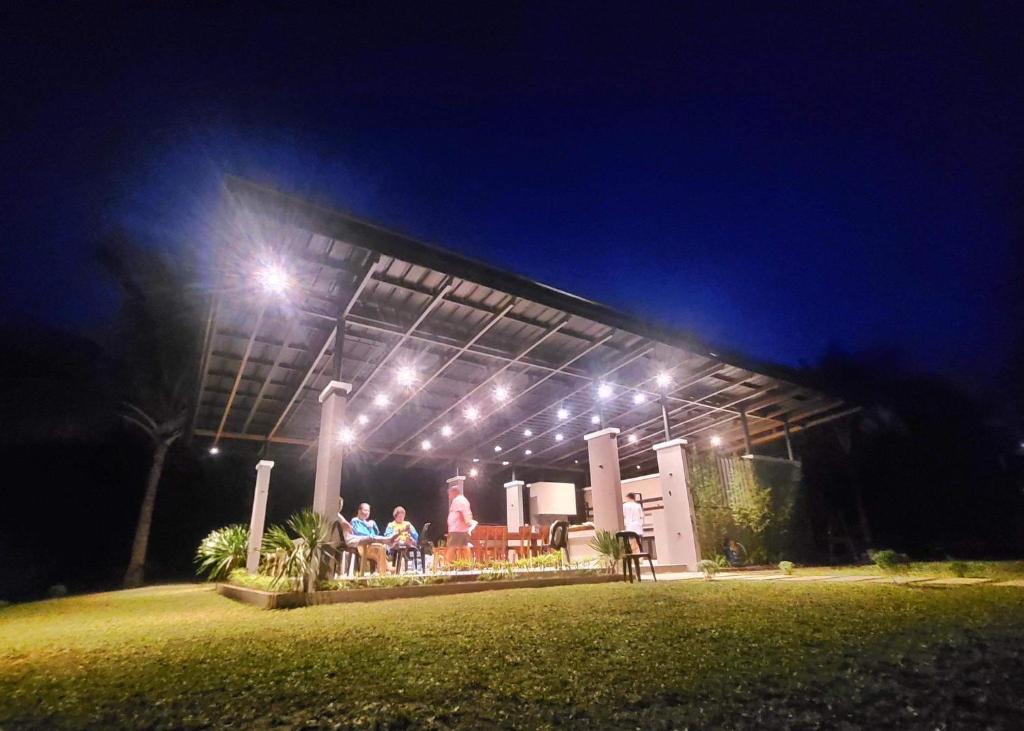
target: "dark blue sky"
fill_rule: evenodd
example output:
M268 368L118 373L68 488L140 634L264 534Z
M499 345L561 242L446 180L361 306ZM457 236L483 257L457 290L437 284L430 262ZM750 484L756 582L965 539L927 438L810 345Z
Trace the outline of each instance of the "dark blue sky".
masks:
M761 358L790 364L818 359L830 342L852 351L897 347L909 366L966 377L994 375L1014 334L1004 315L1016 290L1014 244L1020 245L1024 113L1021 9L1012 4L806 3L692 6L677 4L467 6L411 3L396 7L346 6L331 16L286 11L258 14L245 5L199 16L169 7L121 14L81 6L4 19L5 80L0 264L5 276L0 314L90 330L101 327L116 304L92 262L93 240L106 228L121 224L167 239L201 244L221 172L231 172L332 200L337 206L568 290L652 317Z

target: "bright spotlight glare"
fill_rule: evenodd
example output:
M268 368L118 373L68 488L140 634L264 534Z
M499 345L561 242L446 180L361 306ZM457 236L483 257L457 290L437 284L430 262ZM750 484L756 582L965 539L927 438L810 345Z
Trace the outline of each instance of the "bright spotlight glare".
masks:
M429 439L423 439L420 444L421 449L425 451L432 449L432 444Z
M596 425L600 423L600 416L595 414L591 416L590 420L591 424L592 424Z
M338 440L345 445L351 445L355 440L356 436L353 430L348 428L344 428L339 431Z
M384 408L390 405L390 397L384 393L380 393L375 396L373 404L379 407Z
M557 413L558 419L563 420L567 419L569 415L568 410L564 408L560 408Z
M667 387L671 383L671 379L670 375L666 372L660 372L656 377L656 382L659 388L663 388Z
M211 446L209 449L209 454L213 455L217 455L220 452L219 447L215 446Z
M364 414L359 414L357 418L358 423L362 425L366 425L369 421L369 417Z
M262 288L266 291L275 294L283 294L289 287L289 278L287 272L279 266L271 265L265 267L258 273L257 278Z
M609 384L605 383L601 383L598 387L597 394L600 399L606 399L612 396L612 388Z
M530 437L534 434L533 433L531 429L525 429L522 434L526 437Z
M507 466L510 464L509 461L502 461L502 466Z
M646 395L640 392L636 392L633 397L633 403L637 405L642 404L646 402Z
M479 417L479 411L475 406L470 406L465 409L463 413L465 418L469 421L476 421Z
M475 467L474 467L469 470L469 476L474 478L478 476L479 474L479 470Z
M494 399L499 402L503 402L507 400L510 394L509 389L505 386L497 386L494 390Z
M630 434L628 438L628 442L632 444L637 442L638 441L638 437L634 434Z
M558 443L559 442L563 441L564 437L562 433L556 433L555 435L555 439Z
M402 367L397 371L396 378L399 385L403 387L411 387L416 383L417 379L416 371L410 367Z
M441 432L442 436L447 437L451 437L453 433L453 428L447 424L442 427Z
M472 458L472 462L477 463L481 460L478 458Z
M502 451L502 447L499 445L495 445L494 450L497 454L498 453Z
M715 447L721 446L722 442L721 437L717 435L713 435L710 439L711 445Z
M533 454L531 449L526 449L524 452L524 454L528 456Z

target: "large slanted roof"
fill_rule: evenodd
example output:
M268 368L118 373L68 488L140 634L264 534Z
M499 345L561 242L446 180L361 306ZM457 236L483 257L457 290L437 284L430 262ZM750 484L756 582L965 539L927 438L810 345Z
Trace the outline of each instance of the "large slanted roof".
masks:
M786 421L794 431L850 413L843 401L800 384L791 372L715 349L692 336L656 326L607 307L394 232L352 216L318 206L242 180L228 178L223 237L216 253L218 277L208 324L193 428L197 435L219 441L236 439L290 446L303 453L311 452L319 429L318 395L332 379L336 323L343 317L342 380L354 384L346 413L359 439L352 451L371 462L390 461L407 465L497 463L570 471L581 470L587 458L583 435L594 430L598 383L610 385L611 395L600 404L606 424L622 429L621 460L628 467L655 461L650 446L664 438L655 377L664 370L672 376L667 402L673 434L706 444L713 434L721 437L723 449L739 449L744 442L739 413L745 410L753 444L781 438ZM285 268L292 283L283 297L271 298L257 289L256 272L270 264ZM402 367L414 367L418 379L410 388L397 385L395 374ZM480 411L478 421L470 423L463 414L470 406ZM498 385L509 391L504 403L494 397ZM374 405L376 395L387 394L389 406ZM445 424L455 433L441 435Z

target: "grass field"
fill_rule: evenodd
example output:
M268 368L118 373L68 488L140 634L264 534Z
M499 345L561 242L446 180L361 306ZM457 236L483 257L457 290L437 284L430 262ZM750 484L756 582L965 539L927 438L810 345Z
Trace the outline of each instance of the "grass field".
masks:
M166 586L17 605L0 610L0 728L41 727L149 728L554 727L677 728L681 727L1018 728L1024 713L1024 589L977 586L952 589L918 589L881 584L764 583L689 581L549 588L267 612L234 603L199 585Z

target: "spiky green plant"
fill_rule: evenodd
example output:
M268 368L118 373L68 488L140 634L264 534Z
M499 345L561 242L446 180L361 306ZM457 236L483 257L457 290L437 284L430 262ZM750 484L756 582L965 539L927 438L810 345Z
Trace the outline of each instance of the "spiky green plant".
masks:
M615 569L622 557L622 545L614 533L608 530L598 529L590 543L590 547L599 554L601 563L609 573L615 572Z
M197 574L205 574L208 580L221 580L227 578L232 571L245 565L249 532L248 527L240 524L233 524L211 531L203 540L196 551Z
M276 581L281 582L288 578L307 592L312 592L323 575L332 555L332 549L329 542L330 536L330 524L323 517L311 510L307 509L295 514L288 520L287 525L294 537L285 542L278 532L272 537L272 541L280 541L283 548L284 557L275 568L274 574Z

